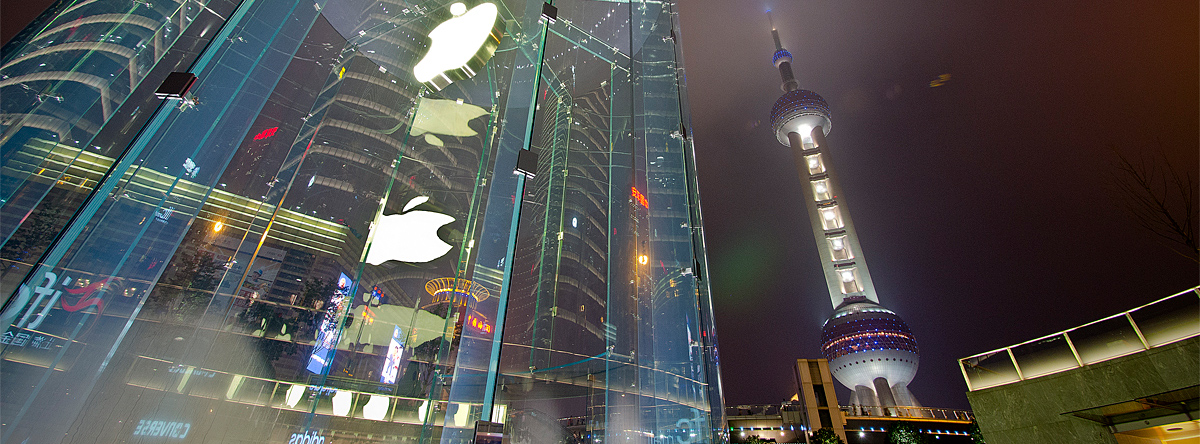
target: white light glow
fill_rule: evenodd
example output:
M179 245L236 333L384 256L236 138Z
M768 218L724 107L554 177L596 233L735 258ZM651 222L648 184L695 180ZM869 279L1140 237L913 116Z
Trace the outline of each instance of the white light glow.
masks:
M841 250L844 248L844 244L842 240L843 239L837 238L839 239L833 239L832 242L833 248L836 250Z
M410 209L426 201L428 197L418 196L410 201L404 208L407 212L382 216L374 228L373 239L365 261L375 266L390 260L419 263L429 262L441 257L451 250L452 246L442 241L437 234L438 228L456 220L452 216L428 211L407 211Z
M824 219L831 221L834 220L836 216L832 210L825 210L822 212L823 214Z
M462 403L457 405L457 409L453 417L454 423L457 427L462 427L466 426L469 414L470 409L469 404Z
M332 398L333 414L340 416L347 416L349 413L353 396L350 392L339 390Z
M305 391L306 386L302 385L293 385L287 390L285 401L288 407L295 407L303 395Z
M438 25L429 35L432 43L427 54L412 70L418 82L427 82L446 71L463 67L485 45L498 15L498 8L492 3L483 3L466 12L466 6L461 3L454 3L449 10L456 16Z
M418 420L423 423L425 422L428 411L430 406L428 398L422 402L422 403L417 412L418 416Z
M380 395L371 395L370 399L363 407L363 417L367 419L376 420L382 420L386 414L389 406L389 402L388 397Z
M841 278L843 282L848 283L853 282L854 280L854 276L852 272L849 271L845 271L841 273Z
M808 161L808 165L810 169L814 169L818 167L819 163L819 161L815 158L810 158Z
M819 183L815 185L815 189L817 193L824 193L827 191L827 187L822 183Z

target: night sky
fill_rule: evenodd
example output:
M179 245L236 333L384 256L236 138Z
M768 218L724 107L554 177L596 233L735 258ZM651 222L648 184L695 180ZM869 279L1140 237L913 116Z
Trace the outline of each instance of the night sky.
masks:
M780 93L778 73L769 61L774 49L765 12L770 7L802 88L820 93L834 110L829 141L836 168L882 303L908 321L920 345L921 367L910 388L925 406L969 408L957 359L1053 333L1123 311L1198 284L1197 264L1174 253L1126 215L1111 184L1115 146L1133 156L1163 151L1179 171L1196 175L1200 148L1200 8L1195 1L1121 2L793 1L680 0L686 65L727 405L782 402L794 394L793 359L819 357L820 325L832 313L791 155L770 133L769 110ZM14 9L40 2L5 2L0 36L6 41L37 14ZM943 73L951 76L942 86L929 87Z
M1128 217L1108 184L1115 145L1133 155L1164 149L1180 171L1196 175L1200 147L1198 9L1196 1L1144 2L774 1L682 0L680 4L684 50L710 264L726 404L778 403L794 394L793 359L819 357L820 326L832 312L791 153L771 135L769 108L781 94L779 75L770 62L774 49L765 12L770 7L801 87L822 94L832 109L831 152L880 300L906 320L918 340L922 364L910 388L924 406L969 408L957 359L1030 340L1127 310L1198 284L1197 264L1172 252ZM929 87L942 74L952 75L942 86ZM839 386L839 401L847 402L849 391Z

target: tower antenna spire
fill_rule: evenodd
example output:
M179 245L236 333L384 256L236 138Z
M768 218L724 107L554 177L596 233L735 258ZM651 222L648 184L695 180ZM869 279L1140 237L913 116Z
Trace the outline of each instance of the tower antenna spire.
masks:
M772 59L773 64L779 69L782 81L781 88L785 93L799 89L798 84L791 69L792 54L783 48L781 42L778 31L773 23L773 19L770 9L767 13L776 49Z

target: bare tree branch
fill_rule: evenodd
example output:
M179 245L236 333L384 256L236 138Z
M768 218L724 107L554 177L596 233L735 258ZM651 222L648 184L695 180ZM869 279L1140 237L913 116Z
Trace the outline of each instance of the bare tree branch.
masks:
M1190 170L1181 174L1169 160L1160 144L1153 155L1140 154L1133 158L1128 157L1113 145L1108 146L1116 157L1110 179L1119 201L1138 225L1156 235L1162 243L1174 252L1200 264L1200 250L1197 243L1197 181Z

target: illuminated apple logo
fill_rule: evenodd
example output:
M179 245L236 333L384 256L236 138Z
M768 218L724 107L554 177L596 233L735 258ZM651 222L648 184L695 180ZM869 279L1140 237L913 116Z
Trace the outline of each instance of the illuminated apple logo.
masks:
M505 27L496 5L491 3L483 3L468 10L463 3L455 3L450 6L450 12L454 17L440 24L430 32L429 37L432 41L428 52L412 69L417 80L436 90L440 90L457 80L465 80L474 76L494 54L503 36Z
M366 259L369 264L378 265L390 260L415 263L429 262L445 255L453 247L438 238L437 230L442 226L454 221L454 217L439 213L427 211L408 211L427 201L429 197L419 196L409 201L400 214L384 215L375 226L372 235L373 240Z

